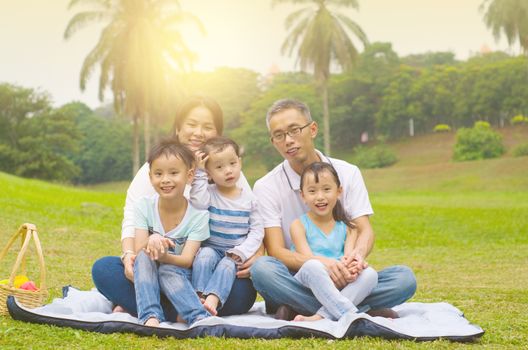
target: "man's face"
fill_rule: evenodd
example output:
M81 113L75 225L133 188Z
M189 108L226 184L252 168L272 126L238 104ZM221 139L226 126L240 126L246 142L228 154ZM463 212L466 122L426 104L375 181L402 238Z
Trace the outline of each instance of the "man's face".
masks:
M317 124L314 122L307 126L308 122L306 117L302 113L295 109L286 109L273 115L270 120L270 134L272 138L272 142L274 146L284 159L288 161L303 164L311 153L315 151L313 140L317 134ZM297 135L291 136L284 133L304 127ZM273 139L274 136L284 134L286 135L282 141Z

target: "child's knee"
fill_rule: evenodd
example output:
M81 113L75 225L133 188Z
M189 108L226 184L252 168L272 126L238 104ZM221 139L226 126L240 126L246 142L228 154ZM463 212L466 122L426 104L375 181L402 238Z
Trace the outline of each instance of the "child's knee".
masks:
M362 279L364 283L369 285L372 289L377 285L378 281L378 274L375 269L371 268L373 267L368 267L362 271L359 277L360 278Z
M217 254L214 249L213 249L209 247L201 247L197 254L195 258L195 261L203 262L207 263L212 261L215 260Z
M324 265L321 261L315 259L312 259L308 260L304 263L299 271L306 271L319 272L323 271L326 272L326 269Z

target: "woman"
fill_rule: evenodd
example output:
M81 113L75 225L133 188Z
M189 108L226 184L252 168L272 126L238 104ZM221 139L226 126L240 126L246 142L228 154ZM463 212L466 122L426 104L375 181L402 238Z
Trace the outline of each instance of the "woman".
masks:
M134 178L128 189L124 211L124 217L122 227L122 257L113 256L103 257L95 262L92 269L92 277L95 285L99 292L116 305L133 315L137 315L137 311L133 281L134 241L134 205L141 198L155 193L149 179L149 166L146 162L140 169ZM173 134L178 140L196 152L206 140L215 136L221 135L223 130L223 113L217 102L208 97L195 96L186 100L179 108L174 121ZM254 303L256 296L256 292L249 277L249 268L255 258L251 258L240 266L230 294L218 316L223 316L246 313ZM162 304L167 320L176 321L176 312L162 294ZM238 185L249 189L249 185L245 177L241 174ZM187 188L186 193L187 198L189 193Z

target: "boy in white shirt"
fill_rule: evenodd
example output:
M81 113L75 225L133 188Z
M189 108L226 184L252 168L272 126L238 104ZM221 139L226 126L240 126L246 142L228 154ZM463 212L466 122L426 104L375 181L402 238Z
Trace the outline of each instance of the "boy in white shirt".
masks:
M192 185L190 196L190 201L195 207L209 210L210 238L204 242L193 264L192 280L193 285L200 296L205 298L204 305L211 314L216 315L219 307L223 306L229 294L236 276L236 265L243 263L254 254L261 246L264 233L255 198L251 191L237 185L241 170L241 162L239 146L229 138L221 137L214 137L205 142L201 152L197 154L197 169ZM209 179L213 180L213 184L209 184Z

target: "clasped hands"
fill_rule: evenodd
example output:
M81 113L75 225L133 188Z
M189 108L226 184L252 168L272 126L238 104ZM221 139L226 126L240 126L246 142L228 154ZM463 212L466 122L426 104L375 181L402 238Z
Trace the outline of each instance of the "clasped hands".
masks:
M332 280L337 288L341 289L350 283L355 281L361 272L368 267L368 263L364 259L360 253L353 253L350 255L344 256L339 260L321 257L318 258L326 267Z

